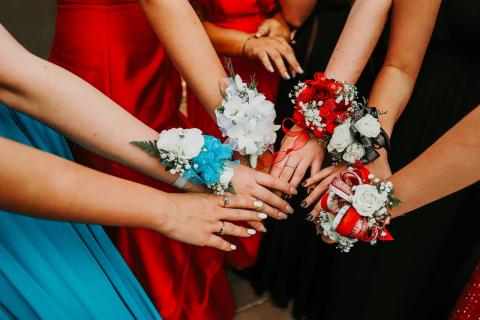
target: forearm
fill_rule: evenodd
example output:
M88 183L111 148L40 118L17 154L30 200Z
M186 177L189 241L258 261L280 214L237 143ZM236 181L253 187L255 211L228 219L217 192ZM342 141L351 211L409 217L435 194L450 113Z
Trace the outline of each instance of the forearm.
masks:
M327 77L350 83L355 84L366 65L378 41L386 23L390 9L392 4L392 0L357 0L352 7L345 25L327 66L325 72Z
M158 138L158 133L154 130L145 125L88 84L74 75L52 64L32 55L22 48L12 39L5 41L2 33L2 44L6 44L10 48L0 53L0 100L11 107L45 123L63 133L70 139L92 151L115 161L126 165L151 176L163 182L172 183L176 180L176 176L169 174L156 160L129 143L134 140L146 140Z
M214 111L221 101L221 95L219 91L219 84L226 76L224 69L199 19L192 8L186 0L141 0L140 2L148 19L154 30L168 54L185 80L203 105L207 110L213 119L215 119L215 115Z
M223 28L216 25L207 21L202 23L216 51L219 55L228 56L243 56L243 47L245 43L252 35L238 30Z
M0 149L2 153L0 160L0 208L42 218L60 220L116 226L143 227L161 230L164 222L164 214L169 212L174 206L165 193L156 190L148 187L104 174L81 166L74 163L0 137Z
M480 180L480 138L478 131L480 124L480 106L477 106L474 110L445 134L428 149L412 162L396 173L389 179L395 184L395 196L402 200L403 204L391 211L393 217L399 216L464 188Z
M318 0L279 0L280 4L282 8L284 18L292 27L299 28L305 22L312 12Z

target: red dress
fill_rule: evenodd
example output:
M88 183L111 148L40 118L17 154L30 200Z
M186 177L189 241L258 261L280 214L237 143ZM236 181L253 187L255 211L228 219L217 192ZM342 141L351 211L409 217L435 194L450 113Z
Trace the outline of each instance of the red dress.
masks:
M149 126L159 131L173 127L188 127L189 125L179 111L181 96L181 78L166 55L137 1L129 0L60 0L58 6L56 32L50 60L79 76L94 86ZM223 256L212 249L190 246L164 237L154 231L136 228L117 228L112 236L119 250L144 287L162 316L166 319L228 319L233 316L235 308L223 267ZM107 173L152 186L167 192L179 192L175 189L128 168L93 154L77 146L73 146L75 158L79 162Z
M258 27L262 21L271 16L279 9L278 1L274 0L244 0L240 1L222 0L198 0L198 4L202 7L205 15L205 20L220 27L238 30L248 33L253 34L257 31ZM275 101L278 86L280 78L277 73L271 73L266 70L259 60L253 60L242 57L232 57L231 59L235 70L246 82L254 75L258 83L258 90L266 95L267 99L271 101ZM221 138L221 134L217 126L191 91L188 91L187 100L187 109L188 119L194 127L200 128L204 132ZM251 265L255 262L261 238L260 233L252 237L240 239L237 244L237 250L227 254L227 259L230 264L237 267L245 267Z
M480 320L480 262L476 268L469 282L465 288L457 303L457 305L451 315L451 320Z

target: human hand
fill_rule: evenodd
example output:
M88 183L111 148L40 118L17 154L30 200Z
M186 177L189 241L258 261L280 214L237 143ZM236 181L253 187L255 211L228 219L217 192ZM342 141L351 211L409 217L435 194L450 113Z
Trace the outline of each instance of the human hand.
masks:
M298 150L290 152L282 161L274 164L270 173L273 177L278 177L284 181L289 181L290 185L296 189L303 178L308 168L310 167L310 174L313 175L317 173L321 168L325 152L325 148L314 138L309 138L308 142ZM282 141L280 152L286 152L288 149L293 147L298 136L290 136L287 134ZM295 126L289 132L293 132L301 130L299 127Z
M297 73L302 74L303 71L298 61L292 48L284 38L276 36L278 37L264 37L258 38L252 37L247 39L243 47L243 52L246 57L250 59L259 59L267 70L273 74L274 70L273 63L283 79L291 79L291 76L295 77ZM290 74L287 70L285 63L286 61L290 72Z
M280 37L284 38L287 42L291 42L291 33L290 28L288 24L284 18L282 13L279 12L271 18L265 19L259 26L255 35L256 38L265 37Z
M336 166L330 166L321 170L316 174L312 176L304 182L303 186L307 188L309 194L302 203L302 207L307 208L316 203L316 204L311 213L307 216L307 220L314 221L319 215L322 210L318 201L321 197L328 189L330 184L335 177L339 177L341 173L345 172L348 168L347 165L338 165ZM391 172L386 155L386 154L366 166L377 178L384 179L391 176Z
M227 251L235 250L236 246L228 242L220 236L227 235L239 237L249 237L257 232L253 229L246 228L237 225L231 222L246 221L254 221L258 223L267 217L264 213L255 211L264 204L250 196L242 195L232 195L218 196L209 194L177 193L168 195L170 196L172 208L167 208L163 205L161 209L165 212L165 218L160 222L155 223L154 229L171 238L179 241L200 246L208 246Z
M260 172L243 165L239 165L234 168L234 175L231 181L232 186L237 194L251 196L263 202L262 208L257 208L273 218L281 220L286 219L288 214L293 213L293 208L283 199L269 190L270 188L290 195L297 194L297 190L289 183L266 173Z

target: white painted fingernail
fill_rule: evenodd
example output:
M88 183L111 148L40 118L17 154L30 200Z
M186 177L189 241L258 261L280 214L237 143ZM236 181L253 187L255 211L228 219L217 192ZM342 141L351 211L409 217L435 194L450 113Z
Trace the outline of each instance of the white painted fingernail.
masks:
M297 73L298 71L301 75L302 74L304 73L304 71L299 65L297 68Z
M247 233L250 235L252 235L256 234L256 231L253 229L247 229Z
M274 71L273 67L270 67L268 70L269 72L274 73Z
M265 233L266 231L267 233L267 230L263 225L260 229L261 231Z
M231 250L236 250L237 247L235 245L231 244L230 247Z
M278 214L278 215L280 219L287 219L288 217L285 213L281 212Z
M259 200L255 200L254 202L253 200L253 206L256 208L261 208L263 206L263 202Z
M258 217L263 220L267 218L268 217L267 214L263 213L258 213Z
M289 205L287 205L286 208L287 213L293 214L294 213L294 209Z
M287 73L289 72L284 72L284 78L288 80L292 79L291 78L289 74Z

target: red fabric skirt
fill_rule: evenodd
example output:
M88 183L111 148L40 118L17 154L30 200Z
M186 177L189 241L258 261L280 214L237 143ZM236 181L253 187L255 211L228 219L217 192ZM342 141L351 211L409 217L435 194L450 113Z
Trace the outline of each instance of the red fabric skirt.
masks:
M451 315L451 320L476 320L480 319L480 261L476 268L469 282L465 288L461 296L460 296L456 306Z
M181 96L181 79L159 42L137 2L125 0L65 0L58 3L56 32L50 57L51 61L81 77L149 126L159 131L173 127L189 127L189 124L179 111ZM169 239L149 230L136 228L117 228L110 232L119 250L142 284L162 316L166 319L229 319L233 317L235 308L223 267L224 254L216 250L191 246ZM75 158L79 162L107 173L138 182L169 192L179 192L175 188L157 181L128 168L93 154L77 146L72 146Z

